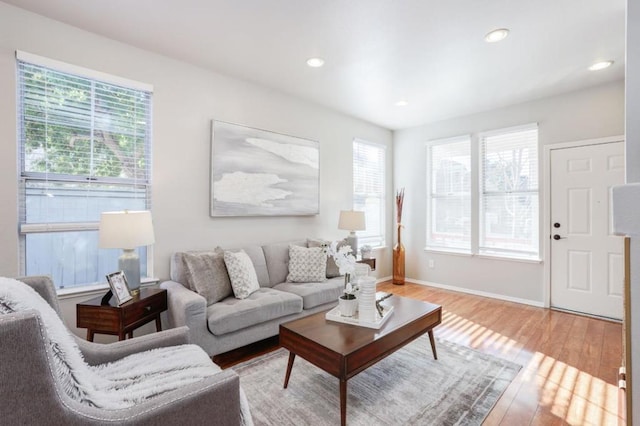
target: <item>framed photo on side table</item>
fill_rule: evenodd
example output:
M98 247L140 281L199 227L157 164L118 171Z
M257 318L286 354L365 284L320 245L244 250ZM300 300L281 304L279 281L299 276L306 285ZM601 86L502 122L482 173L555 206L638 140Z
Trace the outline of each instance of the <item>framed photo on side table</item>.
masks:
M118 306L119 306L133 298L130 291L125 275L123 271L119 271L106 275L106 277L108 282L114 295L115 295Z

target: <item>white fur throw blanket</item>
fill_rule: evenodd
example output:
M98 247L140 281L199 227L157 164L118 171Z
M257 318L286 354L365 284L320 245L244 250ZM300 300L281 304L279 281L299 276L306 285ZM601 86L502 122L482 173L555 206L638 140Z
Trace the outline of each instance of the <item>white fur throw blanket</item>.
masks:
M38 312L46 329L46 343L50 345L56 378L66 394L73 399L87 405L105 409L120 409L127 408L166 392L172 391L218 373L220 369L200 347L192 344L159 348L134 354L107 364L91 366L86 363L75 340L54 309L31 287L19 281L10 278L0 277L0 314L33 310ZM241 388L240 393L243 424L252 425L247 399Z

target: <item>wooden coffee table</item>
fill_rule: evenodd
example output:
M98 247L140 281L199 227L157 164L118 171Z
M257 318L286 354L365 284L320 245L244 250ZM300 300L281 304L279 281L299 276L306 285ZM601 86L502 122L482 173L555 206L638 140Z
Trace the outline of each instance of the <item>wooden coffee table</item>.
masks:
M341 425L346 425L346 414L347 380L424 334L428 333L434 358L437 359L433 328L441 323L441 306L394 295L383 303L394 305L394 310L386 323L379 330L326 320L325 311L280 325L279 336L280 345L290 351L289 359L283 388L287 388L295 356L300 356L340 380L340 399Z

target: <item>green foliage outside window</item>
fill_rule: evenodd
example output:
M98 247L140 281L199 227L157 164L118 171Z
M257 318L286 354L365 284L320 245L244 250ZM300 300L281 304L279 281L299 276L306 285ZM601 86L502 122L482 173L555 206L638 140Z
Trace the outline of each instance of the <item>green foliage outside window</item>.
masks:
M74 76L27 64L21 64L25 68L22 76L21 89L23 93L23 126L25 171L77 176L147 179L147 167L145 155L145 140L147 136L147 118L148 93Z

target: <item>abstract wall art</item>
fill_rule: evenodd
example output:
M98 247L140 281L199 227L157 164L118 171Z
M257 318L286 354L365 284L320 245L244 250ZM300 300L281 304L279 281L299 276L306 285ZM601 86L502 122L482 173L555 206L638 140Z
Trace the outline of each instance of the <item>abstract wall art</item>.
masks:
M230 216L269 216L314 215L319 213L319 143L315 141L229 123L213 120L211 139L211 217Z

